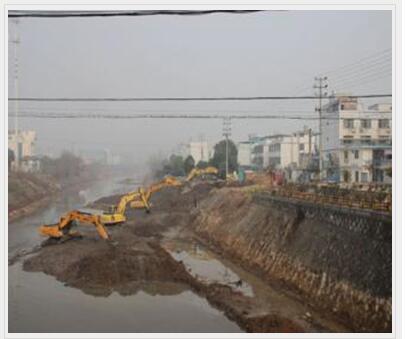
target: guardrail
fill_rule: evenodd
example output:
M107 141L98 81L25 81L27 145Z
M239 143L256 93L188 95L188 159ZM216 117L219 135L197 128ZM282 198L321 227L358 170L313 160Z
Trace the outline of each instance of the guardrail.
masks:
M344 207L363 209L373 210L375 211L392 212L392 202L390 198L386 201L375 201L355 198L351 198L346 196L330 195L323 195L315 193L283 189L282 187L278 187L278 188L271 190L272 195L277 196L296 199L319 204L329 204Z

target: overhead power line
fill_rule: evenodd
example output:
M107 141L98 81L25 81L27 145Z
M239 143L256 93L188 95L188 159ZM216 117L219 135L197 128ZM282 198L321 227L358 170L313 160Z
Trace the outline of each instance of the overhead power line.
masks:
M378 62L382 59L384 59L391 58L392 50L390 47L389 49L385 49L374 54L358 59L355 61L351 63L343 65L331 70L324 70L323 73L331 74L338 73L343 73L354 68L356 69L361 66L368 63L373 63Z
M265 100L293 100L314 99L318 99L318 96L242 96L238 97L135 97L119 98L115 97L93 98L81 98L77 97L53 98L24 97L14 98L8 98L9 101L20 101L43 102L100 102L109 101L114 102L147 101L242 101ZM367 94L363 95L347 95L346 98L371 98L392 97L392 94ZM327 98L336 98L336 96L330 96Z
M319 120L319 116L303 116L301 115L297 116L275 115L245 115L223 114L146 114L131 115L105 114L72 114L66 113L62 114L42 113L44 114L36 113L24 113L19 116L22 118L31 118L54 119L131 119L236 119L234 120L240 119L244 120L249 119L255 120L256 119L267 119L290 120ZM336 117L328 117L322 116L320 120L341 120L344 118Z
M205 15L218 13L233 14L248 14L257 12L261 12L261 10L134 10L130 11L126 10L118 11L64 11L57 10L53 11L8 11L8 17L25 17L48 18L84 17L102 17L125 16L147 16L166 15L189 16Z

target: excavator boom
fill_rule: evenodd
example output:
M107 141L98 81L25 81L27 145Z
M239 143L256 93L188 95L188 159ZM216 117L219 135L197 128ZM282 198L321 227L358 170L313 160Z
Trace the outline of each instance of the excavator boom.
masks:
M195 168L192 170L191 171L187 177L186 182L190 181L194 178L201 175L208 174L212 174L217 175L218 173L218 169L212 166L210 166L208 167L203 169Z
M179 180L174 177L170 176L166 176L164 179L158 182L153 184L149 187L147 191L140 189L141 194L139 198L132 201L130 205L133 208L140 209L144 208L148 213L150 210L150 199L153 193L154 193L160 190L165 187L174 186L181 186L182 184Z

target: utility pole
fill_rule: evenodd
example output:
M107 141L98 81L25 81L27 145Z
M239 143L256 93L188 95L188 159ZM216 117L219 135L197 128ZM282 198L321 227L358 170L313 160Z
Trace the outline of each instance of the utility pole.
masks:
M15 158L17 171L20 166L20 157L21 157L19 144L20 143L18 124L18 70L19 66L18 61L18 45L20 42L18 31L18 27L19 21L18 19L14 19L13 21L15 25L14 39L9 41L14 44L14 94L17 99L14 103L15 107L15 121L14 119L15 126L14 130L15 134L16 150Z
M323 161L322 128L322 98L326 97L327 95L327 91L325 90L328 86L328 84L324 82L328 81L326 76L320 77L315 77L315 83L314 88L319 91L314 95L318 95L319 103L319 107L314 110L319 112L319 180L321 181L323 177L322 172L323 174Z
M229 144L228 146L229 141L229 137L231 134L231 118L229 117L227 117L223 119L223 136L225 136L226 140L226 179L228 178L229 168Z

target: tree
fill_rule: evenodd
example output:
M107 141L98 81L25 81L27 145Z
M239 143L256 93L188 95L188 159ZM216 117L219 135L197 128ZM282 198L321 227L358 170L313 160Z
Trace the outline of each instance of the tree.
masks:
M83 160L79 157L67 151L63 151L60 157L55 159L46 156L42 158L41 163L41 167L43 172L56 178L60 180L63 179L68 179L76 176L80 176L84 169L84 165Z
M11 163L15 161L15 155L13 150L9 149L8 150L8 166L9 170L11 167Z
M210 164L206 161L201 160L197 163L196 167L199 169L204 169L208 167L209 165Z
M184 164L183 157L179 155L176 155L172 154L169 159L170 173L167 173L175 176L183 176L185 175L184 168Z
M190 172L195 166L195 162L194 158L190 155L184 160L184 170L186 175L188 175Z
M219 177L225 178L226 174L226 140L222 140L214 146L214 155L211 161L211 165L217 168L219 172ZM228 169L230 174L238 169L237 156L237 148L232 140L228 140Z

